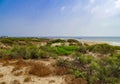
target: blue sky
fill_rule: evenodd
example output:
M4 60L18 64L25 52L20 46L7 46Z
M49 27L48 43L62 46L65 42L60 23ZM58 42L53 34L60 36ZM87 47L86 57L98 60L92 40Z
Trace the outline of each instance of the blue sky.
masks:
M0 36L120 36L120 0L0 0Z

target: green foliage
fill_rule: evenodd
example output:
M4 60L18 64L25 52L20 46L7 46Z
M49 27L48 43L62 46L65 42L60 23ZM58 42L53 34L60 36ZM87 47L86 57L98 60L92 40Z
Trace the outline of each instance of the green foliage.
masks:
M77 56L76 55L76 60L77 60L82 64L87 64L91 63L94 59L92 56L80 54Z
M7 50L3 49L0 49L0 58L4 58L2 57L7 56Z
M47 43L48 46L54 43L61 43L65 42L65 40L59 39L55 39L50 41Z
M2 42L4 44L12 45L14 42L10 39L1 39L0 42Z
M85 79L86 77L86 73L77 69L75 69L74 68L73 73L76 78L82 77L81 78Z
M90 46L87 47L89 51L94 52L100 53L103 54L111 54L115 52L115 51L114 47L108 44L98 44Z
M57 63L57 66L67 67L71 67L71 63L69 61L62 59L58 59L56 65Z
M87 51L87 50L86 46L80 46L77 51L77 52L85 54Z
M66 41L72 43L70 42L74 43L72 42L79 43L79 41L74 39L69 39Z
M68 39L67 42L69 42L71 46L76 46L77 45L82 46L82 43L77 40L73 39Z
M60 46L58 47L53 47L52 49L56 54L61 55L70 55L79 48L76 46Z

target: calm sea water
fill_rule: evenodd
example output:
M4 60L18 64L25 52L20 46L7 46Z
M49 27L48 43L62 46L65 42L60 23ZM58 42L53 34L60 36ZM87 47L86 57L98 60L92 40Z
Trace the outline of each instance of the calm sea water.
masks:
M76 38L79 40L92 41L96 41L109 42L116 42L120 43L120 37L82 37L80 38Z

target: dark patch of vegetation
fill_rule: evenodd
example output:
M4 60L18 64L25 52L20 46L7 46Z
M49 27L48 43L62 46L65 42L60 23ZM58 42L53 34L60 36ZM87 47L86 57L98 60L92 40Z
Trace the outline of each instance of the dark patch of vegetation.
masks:
M55 39L50 41L49 41L47 45L50 45L54 43L64 43L65 41L66 40L59 39Z
M31 66L29 73L30 74L36 75L42 77L47 76L51 74L51 71L49 67L42 63L34 62L33 63L32 61Z

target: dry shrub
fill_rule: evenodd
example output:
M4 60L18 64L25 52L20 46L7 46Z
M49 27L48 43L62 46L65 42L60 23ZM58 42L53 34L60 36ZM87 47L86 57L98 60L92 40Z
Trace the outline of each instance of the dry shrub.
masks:
M9 56L6 55L2 57L2 60L9 60L10 59Z
M20 84L20 81L18 80L14 80L9 84Z
M0 59L0 63L4 63L4 60L2 59Z
M55 71L56 75L63 75L68 73L69 72L68 68L64 67L56 67Z
M24 80L24 82L30 82L31 81L31 77L29 76L27 76Z
M23 71L18 71L20 72L16 72L15 71L14 76L19 76L23 74Z
M49 83L55 83L55 80L50 80Z
M66 75L65 74L64 79L67 84L72 84L72 82L75 78L75 76L73 75Z
M12 73L16 71L21 69L22 68L18 66L14 66L13 70L11 71Z
M49 67L42 63L38 62L32 62L30 63L29 61L29 63L31 66L29 71L29 75L30 74L36 75L41 77L48 76L50 73L51 75L51 69L50 71Z
M0 84L8 84L5 82L0 82Z
M0 78L2 78L4 76L1 72L0 74Z
M8 60L4 60L3 65L4 66L8 66L9 65L9 61Z
M26 62L22 59L18 59L18 61L14 63L14 67L12 71L13 72L17 71L18 70L22 69L22 68L27 66L27 62Z
M27 65L27 61L26 63L23 59L18 59L18 60L15 64L20 67L23 67Z
M87 81L82 78L75 78L75 76L73 75L66 75L65 77L64 75L65 82L68 84L87 84Z
M77 78L73 80L72 83L73 84L87 84L87 82L82 78Z

